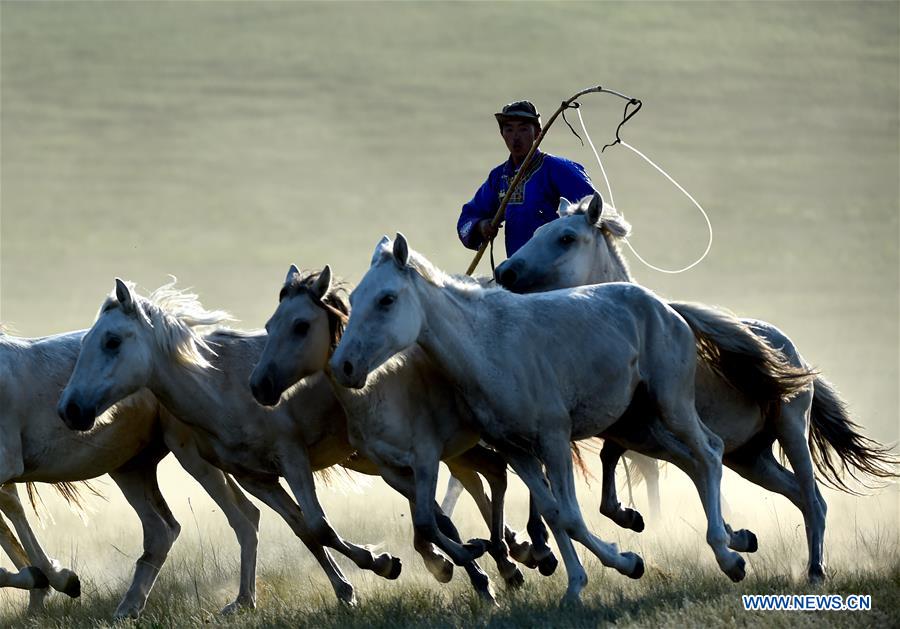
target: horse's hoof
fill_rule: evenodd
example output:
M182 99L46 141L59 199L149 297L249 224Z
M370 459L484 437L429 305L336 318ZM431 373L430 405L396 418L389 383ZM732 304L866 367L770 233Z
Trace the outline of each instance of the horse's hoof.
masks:
M566 593L562 598L559 605L561 609L576 610L583 608L583 603L580 598L580 594L574 594Z
M631 552L626 552L621 555L623 557L633 557L635 560L635 565L631 572L624 575L632 579L640 579L643 575L645 571L644 560L638 555Z
M120 621L128 619L133 619L135 620L139 618L141 613L141 609L133 608L118 608L112 618L116 621Z
M733 566L726 573L731 580L736 583L741 581L746 577L745 560L741 557L737 555L737 560Z
M493 589L489 582L482 588L475 588L478 594L480 599L485 603L493 607L498 607Z
M505 584L507 588L512 589L518 588L523 586L525 582L524 576L522 572L517 568L507 576L504 577Z
M336 592L339 602L349 607L356 607L358 603L353 587L348 582L346 584L340 587Z
M470 540L462 547L471 554L470 560L473 561L479 558L487 552L491 546L490 540L475 538Z
M827 575L824 568L820 565L818 566L810 567L808 571L808 580L810 584L817 585L822 584L825 580Z
M530 568L536 567L536 564L531 557L531 551L532 551L530 543L525 542L519 543L510 543L507 540L507 544L509 549L509 555L513 560ZM529 565L530 561L533 565Z
M255 600L248 598L242 598L239 596L236 600L222 608L220 612L221 615L232 615L245 610L252 610L256 608Z
M544 576L549 576L553 574L557 568L558 564L558 559L551 553L538 561L538 568L540 573Z
M641 514L637 511L632 509L626 509L625 512L631 516L630 520L629 525L624 527L639 533L643 531L645 527L645 523L643 518Z
M751 531L746 529L742 529L732 533L729 542L728 547L732 550L739 552L748 552L750 553L758 551L758 541L756 535Z
M398 578L401 573L402 569L402 563L400 558L394 557L390 557L390 562L388 568L384 573L379 575L389 580L394 580Z
M445 584L451 581L454 573L454 565L449 561L444 560L440 567L432 568L432 566L427 566L431 573L439 583Z
M73 573L67 580L65 585L61 592L72 598L77 598L81 596L81 586L79 577Z
M757 552L758 548L758 541L757 536L752 532L746 529L747 537L748 535L747 543L747 547L745 552L752 553Z
M49 580L43 571L34 566L29 566L23 569L28 572L33 582L32 589L44 589L49 587Z

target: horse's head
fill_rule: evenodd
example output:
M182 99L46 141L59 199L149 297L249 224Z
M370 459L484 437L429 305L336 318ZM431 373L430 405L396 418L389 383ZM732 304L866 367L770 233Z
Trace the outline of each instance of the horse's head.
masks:
M423 324L423 314L418 295L413 285L417 271L413 268L408 244L404 236L398 233L393 243L386 235L377 245L370 268L350 296L351 316L341 341L330 362L331 369L341 384L352 388L363 388L369 374L394 355L415 343Z
M96 321L83 338L81 350L74 369L58 403L58 413L68 427L77 430L88 430L93 426L95 419L114 404L145 385L150 375L152 333L149 318L129 285L117 278L114 296L110 296L104 303Z
M267 338L266 345L250 378L250 386L254 397L259 403L269 406L276 405L284 391L303 378L324 369L336 343L340 338L347 315L348 306L340 288L333 286L331 269L327 265L321 273L302 273L292 264L279 295L279 303L274 313L266 324Z
M600 195L596 193L575 203L560 198L559 218L540 227L531 239L512 256L496 268L495 276L498 283L508 289L518 293L537 292L614 281L630 281L630 275L614 241L628 234L631 226L612 208L604 206Z

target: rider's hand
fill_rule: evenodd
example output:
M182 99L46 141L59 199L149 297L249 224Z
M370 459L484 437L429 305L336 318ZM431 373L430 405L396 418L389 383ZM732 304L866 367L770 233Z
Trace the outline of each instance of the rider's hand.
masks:
M477 225L478 230L481 235L483 240L486 242L490 240L497 235L498 231L497 227L492 227L491 223L492 223L491 219L482 219Z

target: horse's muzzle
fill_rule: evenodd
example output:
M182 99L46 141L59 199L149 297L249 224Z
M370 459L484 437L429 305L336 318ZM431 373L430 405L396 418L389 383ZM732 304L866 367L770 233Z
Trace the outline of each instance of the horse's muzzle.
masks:
M60 417L67 427L72 430L85 431L92 428L96 417L96 411L95 407L86 408L82 406L74 399L61 400L57 410Z

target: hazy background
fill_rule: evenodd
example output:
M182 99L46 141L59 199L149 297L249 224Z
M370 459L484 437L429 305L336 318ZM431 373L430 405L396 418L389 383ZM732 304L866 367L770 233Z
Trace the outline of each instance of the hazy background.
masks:
M639 281L671 298L700 300L773 322L789 334L806 357L837 385L868 432L886 442L898 440L898 283L900 8L897 2L460 4L243 2L1 3L0 135L0 321L27 337L87 327L117 275L152 290L173 274L197 291L207 307L228 309L248 328L260 327L276 305L277 291L290 263L316 269L327 263L352 282L362 277L378 237L400 230L439 267L461 273L472 258L454 235L459 208L506 155L492 113L506 102L527 97L548 119L559 102L578 90L598 83L642 99L645 107L625 128L622 136L662 165L708 210L716 234L713 249L704 264L681 276L663 276L629 260ZM655 264L677 268L696 258L706 244L705 223L687 199L639 159L618 146L604 156L618 206L634 226L633 244ZM805 545L792 507L729 477L736 512L775 514L791 527L794 571L805 563ZM211 507L175 465L166 462L162 486L182 524L197 515L198 531ZM583 97L583 115L598 147L612 138L624 103L607 95ZM582 162L603 192L599 167L559 120L541 148ZM859 511L895 524L899 504L895 490L886 500L841 500L829 513L830 523ZM52 551L90 570L90 555L66 526ZM104 524L129 535L128 558L138 554L136 518L130 514ZM406 506L376 484L367 491L385 494L375 507L395 523ZM359 496L325 492L322 499L331 510L361 504ZM118 513L124 503L109 483L111 506L97 502L98 513ZM354 515L332 517L340 530L353 530ZM267 515L266 526L289 538L286 528ZM610 537L612 525L594 521ZM595 495L584 506L595 515Z

